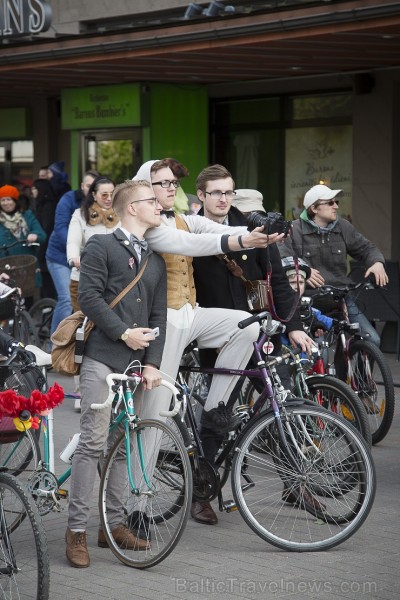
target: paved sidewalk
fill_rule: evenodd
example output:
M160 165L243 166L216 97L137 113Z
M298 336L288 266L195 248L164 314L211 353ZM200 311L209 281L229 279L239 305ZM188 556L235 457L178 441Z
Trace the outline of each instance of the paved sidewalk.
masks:
M131 569L121 564L110 551L96 547L98 522L96 497L94 499L89 531L89 546L92 564L89 569L73 569L66 563L64 538L67 512L47 515L44 519L47 532L51 561L51 600L125 600L137 597L150 600L173 599L181 600L215 598L222 600L316 599L321 600L355 599L393 600L400 595L400 563L399 559L400 535L399 501L400 493L399 447L400 443L400 364L393 355L388 355L396 385L397 408L393 425L388 435L373 451L378 477L378 488L373 510L361 530L345 543L327 552L317 553L288 554L262 541L246 525L238 512L219 514L218 526L202 526L190 519L182 539L172 554L160 565L144 571ZM73 400L66 400L55 414L56 458L74 432L79 431L79 414L73 411ZM50 375L50 381L58 380L68 391L72 391L72 379Z

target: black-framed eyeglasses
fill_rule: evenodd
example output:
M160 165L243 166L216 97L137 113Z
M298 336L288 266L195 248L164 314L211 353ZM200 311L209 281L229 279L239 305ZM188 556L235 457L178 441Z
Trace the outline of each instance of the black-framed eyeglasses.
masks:
M219 200L222 198L223 194L227 200L232 200L236 194L236 192L231 190L229 191L224 192L217 190L209 192L206 191L205 193L210 195L213 200Z
M171 187L172 185L176 189L180 187L180 181L178 180L160 180L162 181L152 182L153 187L155 185L160 185L161 187L166 189Z
M332 199L334 200L324 201L319 202L317 206L326 205L330 206L332 207L335 203L338 207L339 205L340 200L336 199Z
M130 205L135 203L142 202L147 202L151 203L155 206L157 203L158 202L156 197L151 197L153 198L139 199L141 200L132 201L130 204Z

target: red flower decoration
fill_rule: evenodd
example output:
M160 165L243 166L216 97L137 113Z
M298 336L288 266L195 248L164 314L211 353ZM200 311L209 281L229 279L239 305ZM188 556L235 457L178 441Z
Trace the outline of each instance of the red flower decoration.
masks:
M14 418L19 416L23 410L27 410L32 414L37 414L44 411L53 409L63 401L64 397L64 393L63 389L59 384L55 383L48 391L47 393L43 393L38 390L34 390L29 399L23 396L17 395L14 390L7 390L0 393L0 415L3 414L8 415Z

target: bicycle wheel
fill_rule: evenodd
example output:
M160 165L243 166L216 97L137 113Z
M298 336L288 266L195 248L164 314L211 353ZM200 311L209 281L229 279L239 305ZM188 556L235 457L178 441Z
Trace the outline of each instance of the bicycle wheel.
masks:
M18 476L25 472L26 477L29 477L31 473L37 469L41 456L40 449L36 432L29 430L22 434L14 441L0 444L0 467L5 469L14 476Z
M50 337L52 316L57 302L52 298L42 298L35 302L30 309L29 312L35 326L38 339L38 346L48 353L50 346Z
M19 600L23 598L35 600L48 600L49 595L50 569L46 538L44 528L34 503L15 478L5 473L0 473L0 598L7 600Z
M109 546L117 558L126 565L137 568L146 568L156 565L167 557L178 543L187 521L192 495L192 479L190 465L187 453L179 437L166 425L158 421L147 420L139 423L137 427L129 432L129 457L126 456L126 441L124 433L117 439L107 458L103 468L99 496L99 508L101 523ZM137 547L129 548L117 544L111 534L112 529L121 524L121 519L140 539L148 541L148 549L139 551ZM118 478L118 501L112 480ZM130 458L130 469L126 468Z
M21 310L19 316L15 316L14 318L11 335L17 340L26 346L30 344L38 346L39 342L37 335L36 328L34 323L29 313L25 310Z
M366 411L362 402L349 386L343 382L329 375L316 375L306 377L306 382L308 390L308 395L304 390L298 395L311 400L330 411L340 415L350 423L358 430L365 440L370 448L372 444L372 439Z
M366 409L373 444L379 443L387 434L393 421L395 401L395 392L391 372L383 354L373 343L363 340L356 340L350 344L349 352L351 364L352 378L349 383L364 405Z
M235 500L242 516L251 529L264 540L286 551L319 551L331 548L345 541L358 530L367 517L372 507L376 488L376 476L370 451L359 433L341 417L318 406L299 404L299 399L297 404L281 410L282 433L278 433L277 424L273 413L264 414L248 425L238 440L232 468L232 487Z

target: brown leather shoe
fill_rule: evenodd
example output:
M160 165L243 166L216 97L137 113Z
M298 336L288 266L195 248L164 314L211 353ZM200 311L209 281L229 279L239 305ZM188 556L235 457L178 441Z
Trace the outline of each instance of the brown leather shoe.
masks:
M218 518L209 502L200 502L196 501L192 502L191 509L191 515L194 520L200 523L213 525L218 523Z
M125 549L141 551L142 550L146 550L150 548L150 544L145 540L139 538L128 528L124 525L121 524L112 530L112 535L116 543L120 548ZM98 534L98 546L103 548L107 548L108 544L103 530L100 527Z
M90 559L87 546L86 532L74 532L67 528L65 537L66 543L66 553L67 559L72 567L79 568L86 568L90 566Z

